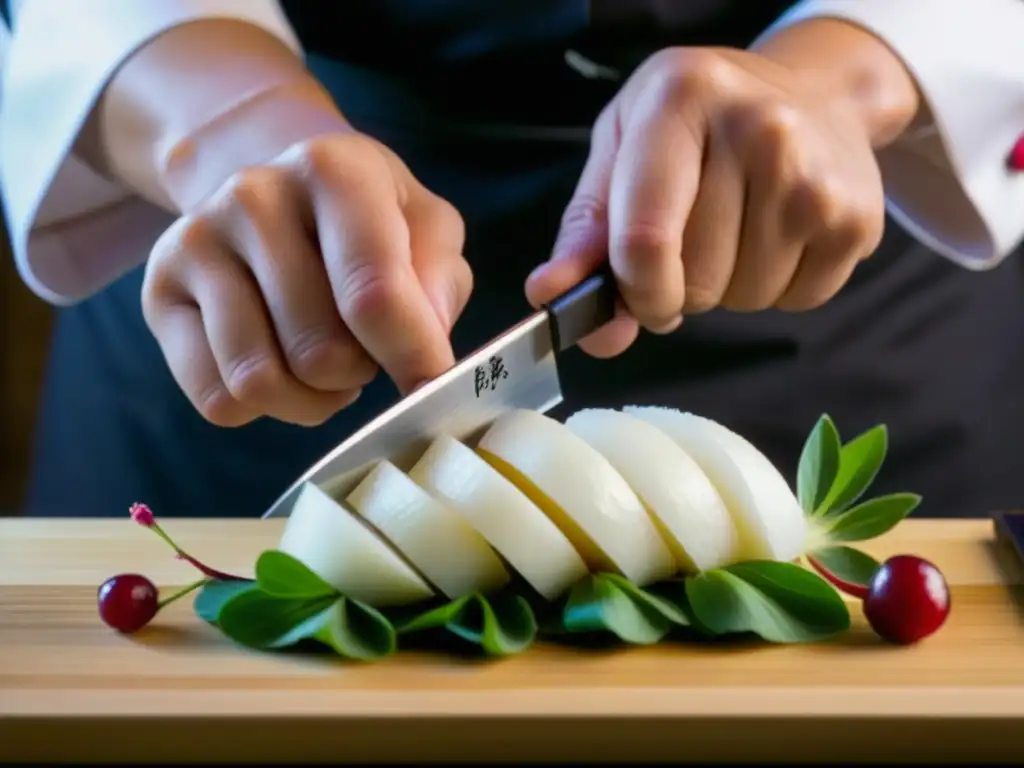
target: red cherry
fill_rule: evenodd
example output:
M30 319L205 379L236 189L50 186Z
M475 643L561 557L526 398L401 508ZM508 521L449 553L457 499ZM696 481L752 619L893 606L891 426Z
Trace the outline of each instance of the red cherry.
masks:
M875 632L884 639L894 643L913 644L936 632L946 621L951 609L951 597L947 583L938 568L929 561L910 555L897 555L885 561L872 577L863 604L864 614Z
M137 574L120 574L110 578L98 588L98 608L101 619L110 627L127 634L134 633L148 624L159 610L158 589L148 578Z

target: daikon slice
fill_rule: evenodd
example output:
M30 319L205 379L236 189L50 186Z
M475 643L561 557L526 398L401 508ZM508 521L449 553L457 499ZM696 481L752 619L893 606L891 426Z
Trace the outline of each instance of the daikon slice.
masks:
M415 603L432 597L434 591L410 566L351 512L314 484L305 483L293 507L278 548L301 562L344 595L374 606L389 606Z
M624 411L659 428L685 449L711 479L732 515L741 537L737 560L766 559L791 562L803 552L806 533L806 524L801 507L790 487L774 465L750 442L726 427L710 419L668 408L652 407L626 407Z
M488 429L477 446L478 452L535 503L562 531L580 553L591 569L617 572L641 586L672 575L676 570L675 559L637 495L606 458L559 422L535 411L517 410L503 415Z
M707 475L687 452L669 436L650 423L612 409L587 409L574 413L566 422L566 427L602 454L628 483L654 517L681 570L688 571L712 569L735 561L739 545L738 532L726 505Z
M508 583L510 576L501 561L482 536L444 503L434 497L389 461L381 461L346 499L347 504L391 542L421 574L449 598L455 599L474 592L486 593L499 589Z
M451 437L443 436L433 442L409 473L409 477L459 515L488 541L504 558L540 595L549 600L554 600L587 574L586 564L557 527L522 493L471 449Z

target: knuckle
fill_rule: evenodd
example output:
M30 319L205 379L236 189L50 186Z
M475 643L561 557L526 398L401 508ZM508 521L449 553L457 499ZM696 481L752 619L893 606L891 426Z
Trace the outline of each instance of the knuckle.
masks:
M439 238L442 242L451 244L452 247L460 251L465 243L465 224L463 218L455 206L444 198L434 195L430 195L428 205L429 220L436 229Z
M608 211L606 202L598 195L587 192L582 192L575 195L564 211L561 220L562 228L571 230L587 228L595 224L604 224L607 220Z
M275 213L277 206L278 193L282 179L281 174L277 169L262 167L250 167L233 174L222 187L222 193L228 208L240 211L250 219L256 221L264 220Z
M345 158L350 157L352 152L361 152L371 147L372 143L369 139L355 132L350 133L338 133L315 137L294 147L292 161L300 167L304 173L321 179L338 177Z
M346 386L358 386L363 382L366 366L359 365L359 360L363 355L354 355L350 345L327 329L307 329L286 342L284 351L290 367L296 377L308 383L337 378L342 369L345 373Z
M685 309L688 314L698 314L707 312L717 307L720 303L724 294L724 289L701 284L691 284L686 284Z
M232 365L225 378L225 386L232 397L240 403L257 404L272 400L285 384L285 374L272 357L266 354L258 354L239 361Z
M733 65L714 52L708 50L676 48L663 51L657 63L656 87L663 103L673 104L689 100L710 92L718 93L729 89L734 78Z
M676 257L680 251L679 242L681 235L670 231L662 225L646 222L633 222L616 236L612 246L624 254L634 267L645 268L654 267L667 258Z
M217 385L199 395L196 399L196 409L205 420L216 426L225 427L233 427L238 425L242 422L239 405L223 386Z
M796 139L801 121L801 113L795 106L781 101L773 101L752 106L751 111L753 119L752 123L756 128L762 141L770 146L781 148L789 147Z
M211 220L203 215L188 215L180 218L165 234L166 239L161 238L154 250L160 260L170 259L176 256L192 256L207 251L219 238L219 233Z
M373 263L364 263L351 268L343 279L340 291L344 315L360 318L370 317L390 311L401 302L401 290L397 280Z

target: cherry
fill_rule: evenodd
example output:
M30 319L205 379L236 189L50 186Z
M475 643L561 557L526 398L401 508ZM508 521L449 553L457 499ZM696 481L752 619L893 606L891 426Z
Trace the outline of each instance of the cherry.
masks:
M161 609L210 582L240 580L239 577L210 568L181 549L157 523L151 510L145 504L133 504L129 511L131 518L140 525L153 531L171 547L176 557L189 563L202 574L203 578L161 600L156 586L147 578L138 574L120 574L107 579L98 589L98 610L101 618L108 626L127 634L134 633L148 624Z
M863 603L864 613L873 629L887 641L902 644L912 644L934 633L944 624L951 610L951 598L948 586L942 574L935 565L928 561L912 555L897 555L885 561L872 577L868 585L868 594Z
M148 578L138 574L120 574L107 579L98 589L98 606L101 619L112 628L126 634L134 633L148 624L160 609L158 589Z
M811 565L840 591L862 600L864 613L873 630L886 641L899 644L913 644L936 632L945 622L951 610L951 599L948 585L939 569L929 561L910 555L896 555L885 561L875 572L867 585L851 583L835 575L814 558L810 558Z

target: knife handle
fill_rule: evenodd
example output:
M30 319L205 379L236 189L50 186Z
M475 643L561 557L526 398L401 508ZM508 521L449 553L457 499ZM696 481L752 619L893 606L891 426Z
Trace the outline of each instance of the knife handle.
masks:
M550 318L555 351L559 352L567 350L611 320L615 315L618 293L614 276L609 263L605 262L601 269L545 306Z

